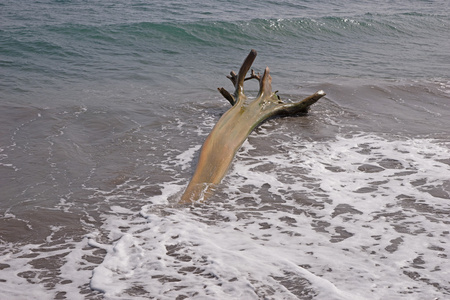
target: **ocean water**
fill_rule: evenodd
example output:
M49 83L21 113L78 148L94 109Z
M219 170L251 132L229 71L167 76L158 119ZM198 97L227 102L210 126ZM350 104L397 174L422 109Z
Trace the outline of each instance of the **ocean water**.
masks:
M157 1L1 0L0 5L0 299L446 299L450 297L450 35L450 1L366 1ZM205 137L230 105L215 89L222 86L231 90L231 84L225 75L238 68L251 48L258 50L254 71L271 70L273 88L285 101L295 101L321 89L328 93L304 116L269 119L251 133L213 197L207 202L190 205L176 204L195 170L196 160ZM246 82L246 95L255 96L259 87L256 82Z

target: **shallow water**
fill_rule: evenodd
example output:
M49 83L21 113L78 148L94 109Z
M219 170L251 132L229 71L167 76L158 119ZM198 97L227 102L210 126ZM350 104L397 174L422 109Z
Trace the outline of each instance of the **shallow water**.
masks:
M450 82L448 44L450 18L447 1L366 3L261 2L254 5L210 1L170 2L133 2L32 1L28 4L4 1L0 10L0 187L0 295L13 299L179 299L188 298L225 299L443 299L450 294L448 277L450 173ZM230 170L210 201L187 206L176 204L194 171L198 153L206 136L229 104L216 92L216 87L231 87L224 75L239 66L251 47L260 52L254 64L256 72L269 65L275 89L285 101L294 101L322 89L328 94L316 104L306 116L271 119L256 129L239 151ZM246 81L247 95L256 96L258 83Z

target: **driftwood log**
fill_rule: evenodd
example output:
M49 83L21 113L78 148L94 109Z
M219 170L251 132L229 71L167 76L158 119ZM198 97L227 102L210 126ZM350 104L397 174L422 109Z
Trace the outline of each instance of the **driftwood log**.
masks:
M255 50L250 50L237 75L232 71L228 77L232 82L235 89L234 94L231 94L222 87L217 90L229 101L232 106L228 111L223 114L203 144L195 173L181 198L180 203L188 203L205 200L212 194L215 186L220 183L229 168L236 153L253 129L267 119L276 116L294 115L307 112L309 107L326 94L322 90L296 103L284 103L276 93L272 92L271 79L268 66L261 77L252 70L249 77L245 77L255 59L257 54ZM244 93L244 80L255 79L259 81L259 93L254 100L248 101Z

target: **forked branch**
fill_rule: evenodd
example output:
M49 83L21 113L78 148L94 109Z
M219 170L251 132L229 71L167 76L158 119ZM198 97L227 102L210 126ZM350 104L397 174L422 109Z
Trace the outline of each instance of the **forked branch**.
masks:
M251 73L250 77L245 78L244 82L245 81L252 79L257 79L258 81L262 78L261 77L259 73L257 74L255 73L253 69L251 69Z
M234 94L230 93L223 88L217 90L229 101L232 106L219 120L203 144L196 170L180 201L182 204L200 200L204 200L212 194L215 187L225 175L236 153L253 129L266 119L275 116L293 115L307 112L309 107L326 94L321 90L297 103L283 103L275 92L272 92L270 70L266 68L262 76L251 71L250 77L245 77L257 55L255 50L251 50L241 66L238 74L232 71L228 77L232 82L235 88ZM244 81L256 78L259 82L259 91L257 97L248 104L244 91Z

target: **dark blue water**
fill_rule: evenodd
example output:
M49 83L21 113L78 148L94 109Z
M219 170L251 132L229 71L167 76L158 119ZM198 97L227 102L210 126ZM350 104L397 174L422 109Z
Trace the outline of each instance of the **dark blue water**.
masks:
M403 299L444 298L449 295L444 269L448 240L450 180L450 2L444 1L198 1L11 1L0 1L0 272L0 295L9 298L69 299L174 298L194 295L217 298L310 298L327 299L374 293L370 299ZM269 65L274 87L283 99L297 100L322 88L327 94L306 117L271 120L253 132L213 202L201 208L200 219L184 219L193 212L171 209L195 169L195 158L208 131L229 106L215 88L232 86L224 76L237 69L251 48L259 52L253 67L259 72ZM272 252L250 251L246 257L249 269L239 269L239 254L221 259L208 252L218 234L223 241L235 241L221 222L226 219L256 241L277 242L277 235L288 231L274 225L281 219L292 225L290 246L274 247ZM236 282L231 291L214 281L205 283L206 287L187 291L174 283L184 271L192 287L204 282L208 267L202 256L220 264L228 259L234 271L224 268L215 275L221 281ZM154 261L138 264L133 251L115 252L107 247L120 241L126 245L140 245L143 256L160 259L150 242L168 245L162 274L147 266ZM137 234L148 230L146 220L150 219L148 211L160 216L176 216L158 221L149 228L173 227L151 237ZM274 229L266 236L247 224L258 224L261 211L271 211L263 228ZM204 233L186 234L179 222L192 229L203 224L216 224ZM299 262L290 253L317 253L316 262ZM294 265L302 265L302 271L281 267L284 263L271 254L278 252ZM166 240L171 235L188 241L174 250ZM384 235L388 239L376 249L366 237ZM183 257L173 254L190 253L192 265L177 268ZM369 248L375 253L374 266L365 263L364 256ZM257 95L257 82L246 83L248 95ZM266 242L246 241L245 249L257 249ZM340 260L353 267L361 266L356 272L333 264ZM358 277L374 283L375 288L356 284ZM331 262L327 250L342 244ZM267 256L267 268L256 268L266 262L256 258L253 266L250 259ZM326 167L321 175L316 172L319 161ZM308 228L325 239L313 239ZM427 245L424 250L413 241L417 240ZM273 265L281 268L280 275L272 270ZM311 144L319 147L303 153ZM295 221L304 224L293 230ZM373 228L368 233L356 228ZM215 215L218 206L223 215ZM303 289L294 283L301 280Z

